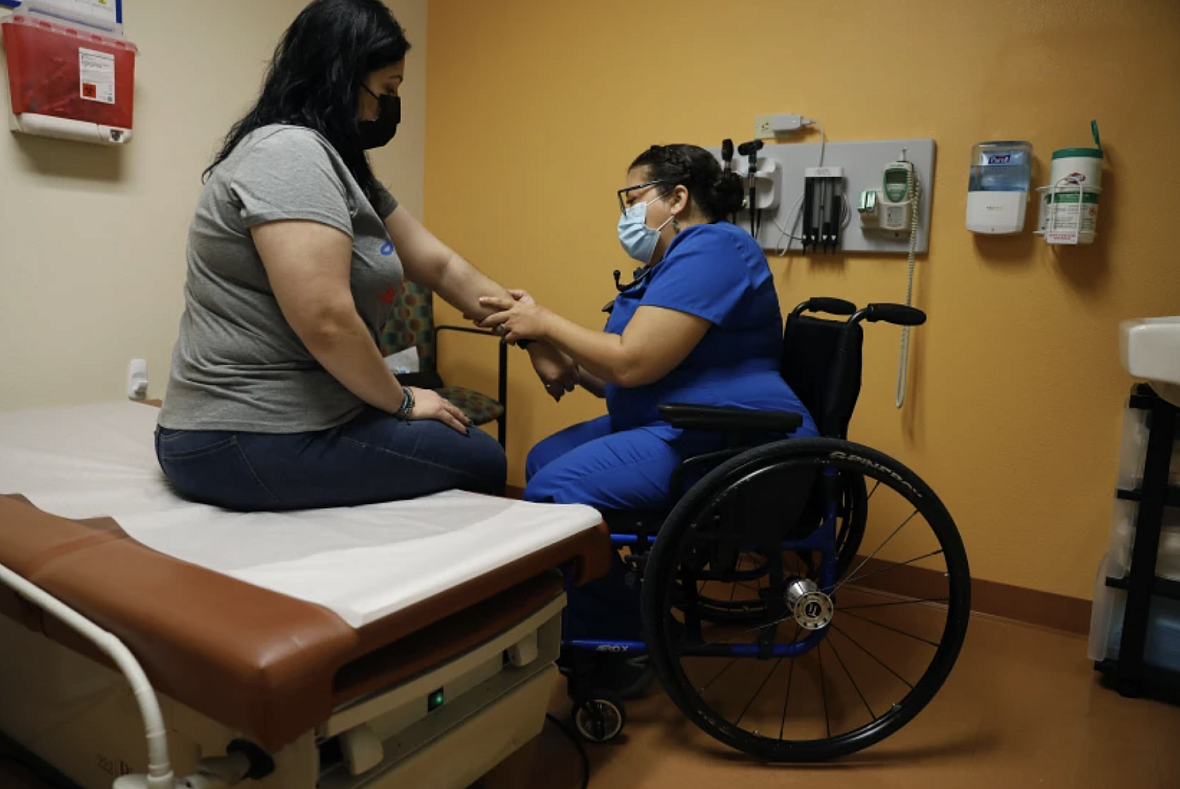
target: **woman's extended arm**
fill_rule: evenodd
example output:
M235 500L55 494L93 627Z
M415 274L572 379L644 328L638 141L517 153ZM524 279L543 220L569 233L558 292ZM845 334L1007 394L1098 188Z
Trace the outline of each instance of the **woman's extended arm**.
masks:
M481 303L481 297L495 297L512 300L508 292L439 240L405 209L400 206L388 217L385 224L408 278L412 281L424 285L467 316L478 321L488 316L492 311ZM576 369L551 348L534 343L527 349L536 372L546 386L567 391L572 388L576 379Z
M658 381L678 366L704 337L711 325L709 321L686 313L654 306L639 307L622 335L599 332L578 325L540 306L508 298L486 297L481 300L486 307L498 310L482 322L486 326L505 325L507 340L532 339L550 343L569 356L589 373L605 382L627 387L636 387Z

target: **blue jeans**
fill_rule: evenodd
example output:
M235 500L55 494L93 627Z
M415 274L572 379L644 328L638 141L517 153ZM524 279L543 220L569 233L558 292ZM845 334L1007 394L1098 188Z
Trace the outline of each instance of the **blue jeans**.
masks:
M506 478L506 458L500 445L484 431L472 427L466 436L434 420L403 421L376 409L368 408L353 420L329 430L290 434L156 429L156 452L162 469L182 497L235 510L279 510L347 506L412 498L455 488L502 496Z

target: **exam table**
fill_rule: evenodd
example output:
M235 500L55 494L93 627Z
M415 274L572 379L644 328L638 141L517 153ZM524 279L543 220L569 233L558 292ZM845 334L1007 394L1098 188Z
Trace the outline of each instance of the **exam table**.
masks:
M582 583L606 572L610 556L607 530L590 508L540 505L456 492L405 502L296 513L233 513L181 500L157 471L152 445L155 410L135 403L0 414L0 717L0 731L86 789L165 785L142 778L150 763L158 769L160 741L177 786L210 787L240 784L264 789L465 788L540 732L556 672L564 582ZM142 669L144 682L133 693L134 671L104 639L78 630L84 626L112 635ZM149 755L151 713L156 698L163 726ZM69 609L30 600L28 585Z

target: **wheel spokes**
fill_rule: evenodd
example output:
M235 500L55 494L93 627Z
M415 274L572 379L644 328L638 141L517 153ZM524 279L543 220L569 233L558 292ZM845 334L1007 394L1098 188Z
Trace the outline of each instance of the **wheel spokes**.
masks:
M746 705L733 724L739 727L741 721L781 664L783 659L779 658L775 663Z
M845 606L840 609L842 611L857 610L869 608L877 608L898 606L905 605L913 605L927 603L938 603L949 602L950 597L938 597L936 598L927 598L881 603L850 606Z
M873 653L868 650L845 631L837 626L833 625L834 630L842 635L850 641L862 651L906 685L912 690L914 686Z
M910 638L937 648L941 645L913 634L867 618L847 611L843 611L847 615Z
M839 655L838 651L832 641L825 641L825 644L830 647L837 661L845 673L862 702L869 713L871 720L875 722L877 718L859 686L853 678L847 666Z
M738 658L734 657L707 683L699 691L702 696L722 675L723 675L737 662Z
M942 554L944 550L940 549L902 562L895 563L886 567L871 571L859 576L847 579L839 584L836 588L836 591L843 586L896 568L910 565L914 563L930 557Z
M688 582L658 600L678 618L694 607L705 624L704 633L658 630L665 644L661 678L699 727L722 741L761 758L790 761L824 759L861 749L896 730L925 705L949 672L961 642L966 577L960 542L940 503L917 483L910 485L904 467L895 475L887 464L861 468L865 462L879 463L872 451L858 447L857 466L826 455L815 466L837 467L841 479L823 486L825 522L815 529L816 502L807 503L804 520L792 525L776 510L763 518L759 497L743 501L743 480L766 470L752 466L736 467L740 478L719 476L715 492L682 510L692 519L682 522L663 552L676 563L660 583ZM789 458L773 468L790 470L790 475L816 474L802 461L791 471ZM797 615L793 603L802 598L821 603L822 617L801 604ZM780 626L797 618L795 633L789 642ZM789 662L786 680L780 679L783 661ZM779 681L784 683L782 702L778 702ZM773 718L780 719L776 738Z
M782 717L780 725L779 741L782 742L785 731L785 726L793 676L796 661L792 659L790 665L788 676L787 686L784 700Z
M911 522L914 517L918 514L918 510L914 509L912 513L868 556L849 574L854 575L869 561L873 558L907 525ZM843 580L832 589L831 594L833 594L848 582Z

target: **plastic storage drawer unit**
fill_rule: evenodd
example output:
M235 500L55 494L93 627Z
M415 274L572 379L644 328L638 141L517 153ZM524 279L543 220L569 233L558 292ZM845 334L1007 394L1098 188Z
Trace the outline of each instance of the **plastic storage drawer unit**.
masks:
M1119 658L1127 594L1124 590L1108 587L1105 582L1109 569L1109 557L1104 557L1095 584L1087 658L1096 661ZM1151 605L1144 648L1144 660L1149 665L1173 671L1180 670L1180 601L1163 598L1154 598Z

